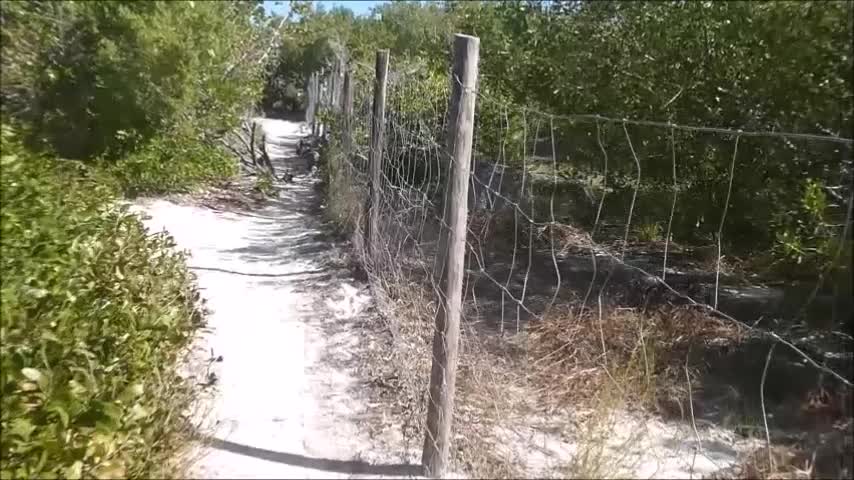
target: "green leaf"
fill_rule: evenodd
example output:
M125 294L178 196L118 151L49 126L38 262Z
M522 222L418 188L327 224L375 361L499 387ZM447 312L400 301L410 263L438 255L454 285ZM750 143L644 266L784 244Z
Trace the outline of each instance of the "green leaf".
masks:
M150 410L136 403L131 409L131 420L135 421L147 417L151 414Z
M107 461L98 466L94 473L94 476L99 479L115 479L126 478L126 470L120 461Z
M65 408L58 404L53 403L48 407L48 411L52 411L58 415L61 421L64 428L68 428L70 422L70 418L68 413Z
M120 420L123 414L123 409L119 406L115 404L111 403L104 402L100 404L102 411L109 419L117 421Z
M129 386L120 394L119 399L121 401L124 403L128 403L134 399L140 396L144 393L143 385L139 383L136 383Z
M73 379L69 381L69 389L72 397L79 399L83 398L88 390L83 384Z
M83 462L79 460L77 460L70 466L64 469L64 476L70 480L74 480L82 478Z
M40 370L32 368L22 368L22 374L27 378L32 381L36 383L41 391L45 392L48 390L50 383L50 379L48 375L42 373Z
M53 332L47 331L43 331L41 335L41 338L47 341L58 343L62 343L62 342Z
M28 441L32 433L37 428L26 418L16 418L11 421L10 426L8 433L14 435L21 437L24 441Z
M43 375L38 369L30 368L24 368L20 371L26 378L32 381L39 383L43 379Z
M27 294L33 297L34 298L39 299L43 298L49 294L50 292L47 290L39 288L29 288L29 286L26 290Z

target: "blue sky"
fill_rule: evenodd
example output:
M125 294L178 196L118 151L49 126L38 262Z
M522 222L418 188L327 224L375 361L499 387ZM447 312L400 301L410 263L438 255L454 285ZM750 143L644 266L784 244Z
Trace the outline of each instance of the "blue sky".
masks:
M371 0L318 0L314 1L315 6L322 5L327 11L335 6L343 6L353 11L357 15L364 15L370 13L371 8L379 4L386 3L385 1ZM284 15L289 11L289 2L286 0L280 2L265 0L264 5L265 9L268 13L273 12ZM281 3L276 6L275 3Z

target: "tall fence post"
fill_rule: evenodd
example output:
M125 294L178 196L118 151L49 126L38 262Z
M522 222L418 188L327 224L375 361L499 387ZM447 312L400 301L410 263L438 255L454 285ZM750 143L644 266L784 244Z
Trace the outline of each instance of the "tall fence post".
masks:
M306 104L305 105L305 120L307 124L311 124L311 98L310 94L311 88L310 74L309 77L306 81L304 92L304 96Z
M308 84L306 85L305 92L306 105L305 106L305 120L311 127L311 131L314 135L314 75L313 73L308 76Z
M353 108L353 99L354 89L350 71L345 66L342 90L341 110L343 113L343 144L344 158L349 162L352 152L352 135L351 128Z
M328 114L330 109L331 85L331 74L327 72L322 81L322 95L323 101L322 103L324 115L325 119ZM322 128L321 136L327 135L328 130L328 124L325 122L321 122Z
M334 112L337 108L337 103L335 100L335 94L338 87L337 84L337 74L336 74L338 67L337 60L331 65L331 70L329 74L329 95L328 99L329 105L329 110Z
M329 76L329 110L334 111L338 108L335 100L335 92L337 88L336 81L337 83L337 77L336 72L338 67L337 61L332 64L331 70Z
M341 100L342 82L341 71L343 67L342 63L340 59L336 59L334 66L332 77L332 96L331 100L332 108L336 113L341 111Z
M319 130L317 115L319 96L319 90L318 73L316 72L311 75L310 85L311 97L311 106L312 118L311 122L312 126L312 136L316 138L318 136Z
M426 430L422 461L428 476L437 477L443 476L448 463L453 412L458 352L468 206L467 202L471 165L471 156L475 109L475 90L478 72L479 38L458 34L454 38L450 107L448 147L452 157L444 215L447 226L443 227L440 239L440 251L446 251L446 262L440 286L442 294L434 332Z
M385 109L389 55L389 50L378 50L376 54L372 127L371 134L371 147L369 152L370 178L370 195L369 214L367 230L367 245L370 260L376 259L378 244L378 235L380 208L380 195L382 171L383 143L385 116Z
M323 121L323 117L326 107L326 90L327 82L323 75L319 74L318 77L318 112L321 114L318 122L318 136L322 138L325 134L326 126Z
M335 99L337 106L338 104L339 111L342 111L343 107L343 103L344 87L343 83L344 81L344 76L347 68L347 64L344 60L339 60L337 74L337 89Z

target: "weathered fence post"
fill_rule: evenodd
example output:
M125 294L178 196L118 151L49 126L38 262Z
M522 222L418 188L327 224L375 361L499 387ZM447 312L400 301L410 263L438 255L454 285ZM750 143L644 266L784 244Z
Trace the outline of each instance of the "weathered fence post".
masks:
M316 72L311 75L311 88L312 122L312 136L317 137L319 133L319 125L317 113L319 101L319 74Z
M338 60L336 59L332 67L330 74L330 110L334 112L338 112L340 105L340 101L338 96L340 88L340 81L339 76L340 64Z
M456 34L454 42L450 107L448 148L452 157L444 213L446 225L442 230L439 251L446 251L446 262L440 286L442 293L433 339L431 375L428 402L427 430L423 452L422 461L428 476L441 477L444 473L448 462L453 412L458 350L466 238L468 184L470 180L471 156L475 109L475 91L478 69L479 39L468 35Z
M333 78L332 82L333 86L332 91L332 109L336 112L341 112L342 108L341 102L342 86L342 71L344 67L343 62L339 59L336 60L333 72Z
M328 71L323 81L323 111L327 116L330 110L331 102L332 76ZM322 122L323 130L322 135L326 135L328 131L328 124Z
M316 128L316 135L319 135L321 130L321 121L318 114L319 114L321 107L321 98L320 94L321 90L320 79L320 72L316 72L314 80L315 97L314 121Z
M309 78L306 81L304 92L305 99L306 103L305 110L305 120L307 124L311 124L311 98L310 94L311 90L311 78L309 74Z
M372 126L371 135L371 147L369 153L370 183L370 193L369 214L367 230L367 245L370 260L376 260L378 244L378 233L380 210L380 196L381 188L384 126L385 122L385 108L389 54L389 50L379 50L376 55Z
M327 81L322 75L318 75L318 111L321 117L319 120L318 136L322 138L324 135L326 130L326 126L323 121L323 116L325 113L327 105Z
M336 90L338 89L337 83L337 73L338 65L336 60L332 65L331 70L329 76L329 108L331 112L337 110L338 105L335 99Z
M343 113L343 151L345 160L349 162L352 152L352 135L351 128L353 108L353 98L354 90L350 70L345 68L343 82L343 92L341 103L341 109Z
M306 121L310 124L313 135L315 132L315 115L314 78L314 73L309 75L307 83L306 96L307 100L306 111Z
M343 61L339 61L339 68L337 72L337 84L338 88L337 90L335 99L336 103L339 107L339 111L343 109L343 105L344 85L343 86L345 72L347 71L347 65L346 61L341 60Z

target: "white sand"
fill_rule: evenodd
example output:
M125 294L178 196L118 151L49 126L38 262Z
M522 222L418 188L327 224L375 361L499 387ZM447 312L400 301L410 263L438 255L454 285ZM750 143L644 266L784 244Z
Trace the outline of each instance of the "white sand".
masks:
M211 363L211 370L218 378L214 395L201 406L213 441L201 448L203 456L190 472L200 478L347 478L357 474L402 476L408 470L385 463L382 471L369 465L389 459L372 452L358 421L367 405L347 363L358 340L354 319L363 313L370 300L366 288L351 281L347 271L327 264L337 253L322 239L318 215L305 212L318 204L314 178L294 155L297 140L306 133L301 123L261 119L271 156L279 174L291 167L297 175L292 184L278 184L281 198L247 216L161 200L141 200L133 206L150 216L145 225L152 231L165 230L175 238L179 249L189 250L191 264L209 309L208 328L194 343L201 356L222 356L224 361Z
M393 464L393 456L375 451L361 424L369 415L366 398L353 374L353 355L360 340L357 320L372 302L365 286L353 282L346 271L328 264L338 253L321 237L319 214L307 211L319 205L314 178L301 160L294 159L296 142L307 133L302 123L262 119L270 154L280 174L288 167L298 174L292 184L279 184L280 199L250 214L230 213L162 200L138 200L133 208L150 216L145 222L151 231L168 230L181 249L187 249L210 313L207 330L195 340L200 364L212 354L224 359L209 365L218 380L212 398L199 400L212 441L199 448L202 456L190 473L201 478L340 478L389 476L399 478L412 472L412 468ZM737 441L729 432L700 427L700 450L693 430L687 424L666 424L654 419L616 418L606 435L603 475L627 478L698 478L730 465L752 445ZM533 418L515 426L509 421L494 433L505 441L496 449L520 461L531 476L557 476L578 454L577 435L562 436L543 432Z

